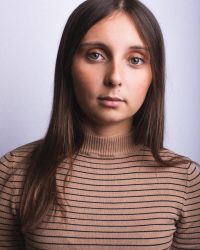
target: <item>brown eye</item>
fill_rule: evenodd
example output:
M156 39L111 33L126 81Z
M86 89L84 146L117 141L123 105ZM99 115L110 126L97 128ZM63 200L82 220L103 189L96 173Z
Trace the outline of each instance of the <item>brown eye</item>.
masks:
M140 65L144 63L144 60L142 58L138 57L132 57L129 61L131 62L129 63L136 65Z

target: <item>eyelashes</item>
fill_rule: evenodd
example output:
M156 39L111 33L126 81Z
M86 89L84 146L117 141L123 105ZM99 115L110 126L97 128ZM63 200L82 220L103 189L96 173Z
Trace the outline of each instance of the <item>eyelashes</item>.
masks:
M144 59L136 56L129 59L129 60L131 64L136 65L142 65L144 63Z
M99 50L92 50L84 53L88 62L91 63L95 63L108 62L110 60L111 56L112 55L106 55L106 53L102 52L97 51ZM146 56L141 54L142 53L135 52L135 56L134 54L126 58L125 59L127 63L128 64L132 67L136 67L141 66L147 62Z
M92 51L94 52L90 52L86 53L86 56L89 61L93 62L97 62L106 61L110 59L100 53L96 51ZM144 64L145 62L144 58L139 56L131 56L131 57L127 59L128 63L129 63L134 66L138 66Z
M105 59L100 53L96 52L90 52L88 53L87 54L87 58L91 60L96 61L104 60Z

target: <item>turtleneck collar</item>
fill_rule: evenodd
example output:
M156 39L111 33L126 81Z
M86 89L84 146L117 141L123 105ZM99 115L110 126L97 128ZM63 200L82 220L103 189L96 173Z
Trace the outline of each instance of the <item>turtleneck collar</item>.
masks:
M115 136L101 136L97 135L90 131L84 131L84 141L82 146L79 152L83 154L100 156L113 157L113 156L126 155L132 154L136 149L136 145L134 145L134 137L133 132L129 132L128 134Z

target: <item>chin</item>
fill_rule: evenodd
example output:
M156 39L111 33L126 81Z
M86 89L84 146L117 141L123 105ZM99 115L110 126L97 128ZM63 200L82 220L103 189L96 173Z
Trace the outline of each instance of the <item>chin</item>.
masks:
M108 115L107 117L97 117L99 118L95 119L95 123L101 125L113 125L124 122L126 120L128 120L126 118L112 117Z

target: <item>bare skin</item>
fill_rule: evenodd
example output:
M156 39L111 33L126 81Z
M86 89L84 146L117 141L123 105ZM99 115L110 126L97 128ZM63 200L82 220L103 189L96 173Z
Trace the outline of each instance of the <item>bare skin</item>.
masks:
M132 20L125 14L121 12L114 12L110 16L103 19L90 28L84 37L73 59L72 70L73 83L77 100L86 117L85 124L87 128L91 130L96 134L102 136L107 136L122 135L128 133L132 128L132 121L135 113L138 111L145 99L147 92L152 80L152 76L149 53L144 43L140 37Z

